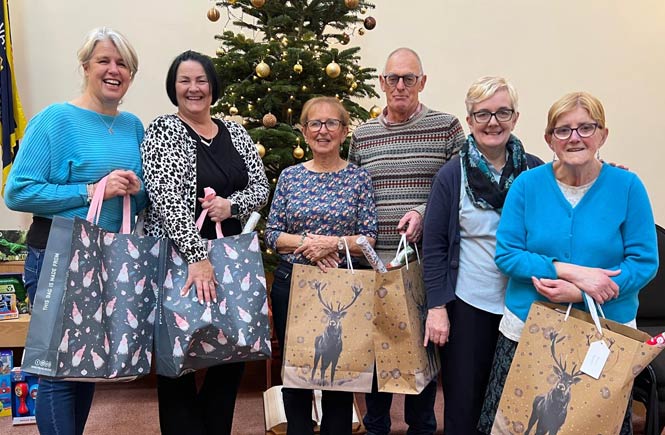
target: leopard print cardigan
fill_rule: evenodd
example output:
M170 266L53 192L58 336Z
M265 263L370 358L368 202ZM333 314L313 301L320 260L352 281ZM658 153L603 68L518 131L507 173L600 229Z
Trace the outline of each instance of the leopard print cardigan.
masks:
M150 200L150 204L146 213L144 230L147 235L157 237L169 237L176 244L188 263L191 264L208 258L207 249L199 234L194 221L196 202L196 140L191 137L180 119L175 115L162 115L155 119L148 128L141 146L141 152L145 186ZM221 121L228 130L233 144L243 159L248 170L249 182L244 189L235 192L227 198L238 205L240 217L246 216L253 211L261 209L267 202L269 194L269 185L262 161L252 140L242 125L229 121Z

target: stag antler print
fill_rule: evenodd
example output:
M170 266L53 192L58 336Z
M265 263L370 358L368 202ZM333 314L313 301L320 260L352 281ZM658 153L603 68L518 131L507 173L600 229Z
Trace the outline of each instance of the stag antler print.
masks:
M531 415L525 435L529 435L532 427L537 423L535 435L556 435L565 421L567 414L568 407L571 397L571 386L582 380L579 376L582 372L576 370L578 364L573 364L572 369L569 374L566 370L567 368L567 362L557 355L556 349L556 345L564 340L565 336L559 338L557 332L553 331L550 334L550 350L553 361L552 370L557 377L557 381L547 394L536 396L533 402Z
M361 286L354 284L351 287L353 294L352 300L347 304L342 306L341 302L337 302L337 309L333 309L332 303L325 302L321 293L325 289L326 285L318 281L314 281L312 285L317 291L318 298L324 308L324 312L327 319L327 324L322 334L315 338L315 350L314 363L311 375L312 381L320 360L320 381L321 385L325 385L325 371L330 365L330 369L331 376L330 385L334 384L334 377L337 365L342 349L342 338L341 321L345 316L348 310L357 300L363 290Z

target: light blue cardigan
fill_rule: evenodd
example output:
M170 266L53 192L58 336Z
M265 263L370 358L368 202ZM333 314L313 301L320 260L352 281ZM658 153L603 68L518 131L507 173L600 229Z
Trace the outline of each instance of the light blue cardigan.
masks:
M620 288L619 298L604 303L603 310L607 318L623 323L635 318L638 305L638 293L656 274L658 267L657 242L653 215L645 187L634 173L604 164L597 179L574 209L563 195L555 180L552 163L522 173L510 188L497 232L496 264L509 278L505 301L506 307L525 322L532 301L547 300L536 291L531 282L531 277L556 279L553 261L614 270L621 269L621 273L612 278ZM585 309L580 303L577 308Z

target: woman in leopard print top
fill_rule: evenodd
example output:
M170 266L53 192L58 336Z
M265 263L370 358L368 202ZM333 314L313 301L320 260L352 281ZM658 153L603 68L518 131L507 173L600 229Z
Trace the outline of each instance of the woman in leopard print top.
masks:
M171 238L188 263L188 277L183 291L192 286L196 290L198 300L207 303L216 300L215 288L217 284L204 239L216 239L214 224L221 221L224 236L239 234L242 228L240 218L263 207L268 200L269 186L262 162L251 139L243 127L233 122L210 118L210 105L218 99L219 87L212 62L207 56L189 50L178 56L173 62L167 75L166 86L170 100L178 109L176 114L159 116L150 124L141 147L146 189L151 203L148 210L145 228L147 235ZM197 391L194 372L174 379L158 375L158 390L160 425L162 434L230 434L237 391L245 363L231 363L208 368L202 387ZM208 217L200 230L195 226L195 218L203 209L207 210ZM212 187L217 195L213 200L204 200L204 187Z

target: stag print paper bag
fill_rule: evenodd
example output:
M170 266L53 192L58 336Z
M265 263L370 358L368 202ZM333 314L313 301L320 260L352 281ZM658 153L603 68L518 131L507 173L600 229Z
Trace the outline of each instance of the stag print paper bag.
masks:
M329 269L324 274L318 267L294 264L291 284L282 376L285 387L362 392L371 392L374 365L373 338L373 309L374 271L365 270Z
M198 303L194 286L185 295L181 292L188 275L188 266L172 242L165 243L161 254L160 287L158 306L158 322L156 330L156 363L157 373L165 376L176 377L188 372L225 363L265 359L271 358L271 350L266 283L257 232L209 240L209 260L213 264L217 280L219 284L216 290L218 302L208 305Z
M573 309L569 318L564 321L566 308L555 304L536 302L531 307L505 384L491 434L553 434L566 435L579 434L610 435L619 434L631 392L634 379L642 370L662 349L645 344L648 334L608 320L600 319L603 333L599 333L589 314ZM598 380L582 372L580 368L588 351L590 343L603 340L611 351Z
M82 380L126 380L150 373L156 300L156 288L159 248L159 239L108 232L85 220L55 217L52 224L38 286L24 354L23 370L30 373L59 378L76 378Z
M379 392L386 392L408 394L419 394L430 381L436 377L440 368L440 361L437 347L430 343L427 347L423 347L424 327L427 314L426 296L422 276L422 266L414 261L398 269L382 274L376 273L374 308L375 318L374 347Z

